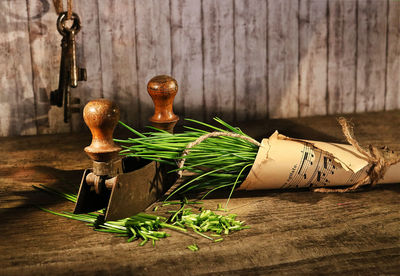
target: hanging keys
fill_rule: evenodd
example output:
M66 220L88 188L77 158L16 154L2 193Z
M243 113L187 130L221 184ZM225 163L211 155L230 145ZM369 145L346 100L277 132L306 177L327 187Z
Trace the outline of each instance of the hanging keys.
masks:
M80 31L81 27L80 18L76 13L72 13L72 24L68 27L67 11L59 15L57 22L57 27L58 31L63 37L61 41L61 46L62 50L61 55L59 79L59 84L58 89L51 92L50 95L50 101L51 105L56 105L61 108L64 104L64 122L68 122L72 110L70 104L79 103L79 98L73 98L71 101L70 88L76 88L78 85L78 81L86 81L86 69L77 67L76 54L76 46L75 35Z

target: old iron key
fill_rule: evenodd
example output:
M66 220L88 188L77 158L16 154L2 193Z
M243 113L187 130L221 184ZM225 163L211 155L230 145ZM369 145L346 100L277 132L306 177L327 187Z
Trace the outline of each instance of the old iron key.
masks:
M61 108L64 103L64 122L68 122L71 110L70 105L73 103L79 103L79 98L75 98L71 102L70 88L76 88L78 85L78 81L86 81L86 69L77 67L76 54L76 46L75 35L80 31L81 27L80 18L76 13L72 13L72 23L70 27L67 26L67 13L65 12L60 14L57 20L57 31L63 36L61 43L62 50L61 55L59 79L59 84L58 89L50 93L50 101L51 105L56 105Z

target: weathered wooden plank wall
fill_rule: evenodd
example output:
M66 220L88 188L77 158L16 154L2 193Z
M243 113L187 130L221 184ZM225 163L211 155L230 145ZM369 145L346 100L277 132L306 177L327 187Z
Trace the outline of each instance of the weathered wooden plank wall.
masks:
M300 0L299 13L299 116L322 115L327 114L327 102L326 98L327 84L327 51L328 53L327 36L328 31L327 22L328 17L327 8L327 0Z
M387 37L387 1L360 1L358 7L358 20L357 63L357 75L356 112L384 110L385 105L385 80Z
M203 22L203 53L204 67L203 71L204 75L204 87L203 94L205 95L204 102L205 119L209 121L212 117L219 116L229 121L234 120L234 108L235 100L234 96L235 86L235 77L234 34L233 21L234 23L234 2L231 0L203 0L202 6Z
M388 7L388 13L387 20L388 18L387 31L387 38L386 63L387 61L386 69L387 67L386 76L386 98L385 107L389 110L394 109L398 109L400 105L400 99L399 95L400 87L400 76L399 78L400 59L400 1L390 1Z
M99 21L101 56L101 70L102 96L117 102L122 110L138 110L139 104L137 94L138 75L137 74L136 58L135 25L135 7L133 2L128 0L120 1L106 0L108 1L99 1ZM135 112L125 112L121 114L121 120L126 121L133 121L137 119ZM114 14L119 16L109 16L109 14ZM90 100L86 98L84 102Z
M170 74L178 80L179 88L175 108L179 115L208 121L214 116L219 116L230 122L267 117L276 118L398 109L400 104L400 1L388 0L200 0L94 0L84 1L74 0L74 9L81 17L84 29L77 35L79 64L87 68L88 80L72 91L73 96L81 97L81 108L91 99L102 97L113 99L121 106L123 120L135 126L143 126L152 111L152 102L146 91L147 81L156 74ZM61 38L55 28L56 16L52 1L0 0L0 66L2 74L0 81L0 136L17 135L28 135L76 131L84 127L80 114L75 114L70 124L63 124L63 110L49 105L49 92L57 88Z
M328 22L329 26L328 31L328 80L327 108L329 114L342 113L354 112L356 90L357 40L356 31L357 25L357 1L348 1L334 0L328 2Z
M30 49L30 29L28 17L28 9L25 1L2 1L0 6L2 20L0 26L0 62L1 66L0 89L0 109L1 113L0 120L0 133L4 135L9 135L24 134L29 135L38 133L34 120L35 116L35 95L33 87L33 71Z
M171 51L172 67L171 71L173 76L177 77L180 91L176 101L176 112L183 116L192 117L204 116L202 107L204 103L203 86L203 66L202 43L202 12L201 1L195 0L171 0L170 6L171 24Z
M234 112L237 120L241 121L249 119L261 118L266 117L268 113L267 88L267 21L267 11L266 7L267 1L261 0L239 0L234 2L234 30L234 42L235 46L234 50L235 62L235 107Z
M298 116L299 110L298 102L299 86L299 70L298 66L299 54L299 39L299 22L293 18L297 18L299 11L299 3L290 1L268 1L268 85L269 115L274 118L287 117L294 117Z

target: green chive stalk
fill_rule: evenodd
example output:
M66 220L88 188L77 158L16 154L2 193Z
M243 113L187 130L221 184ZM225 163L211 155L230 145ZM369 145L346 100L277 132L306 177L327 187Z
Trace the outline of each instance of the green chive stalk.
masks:
M169 234L160 230L163 228L167 228L178 231L187 232L185 228L170 224L165 217L161 216L142 213L123 219L115 221L104 221L104 210L99 210L99 211L86 214L75 214L68 212L57 212L40 207L37 208L52 214L79 221L86 222L89 226L93 227L95 231L111 233L124 237L128 237L127 241L131 242L139 239L143 240L138 244L141 246L145 245L150 240L155 247L155 243L161 239L170 236ZM77 194L65 193L61 192L43 185L32 187L61 197L72 202L76 202Z
M234 189L238 187L246 178L255 160L259 146L248 140L253 139L238 129L218 118L213 119L222 126L217 127L198 121L190 119L185 120L196 124L200 127L205 127L211 129L207 131L202 129L186 126L184 133L171 134L165 131L157 129L151 127L154 132L140 133L122 122L119 123L135 134L137 138L121 139L115 139L115 141L121 143L123 150L119 153L122 155L141 158L171 164L175 164L183 158L183 154L189 144L192 143L204 135L213 132L231 133L241 137L230 137L226 136L210 137L191 148L184 157L185 161L184 166L174 171L187 171L191 172L191 176L186 178L183 184L172 192L169 197L177 193L182 194L207 190L203 198L212 192L222 188L230 188L231 192L230 197ZM242 137L250 138L247 140Z
M194 244L187 246L188 249L192 251L198 251L199 249L198 245L197 244Z
M231 232L250 228L244 225L244 221L238 221L235 214L219 215L209 210L203 210L199 213L194 213L191 208L186 208L187 205L200 204L203 202L189 201L185 198L181 201L165 202L162 206L180 204L181 206L177 211L173 211L169 218L157 215L142 213L123 219L115 221L104 221L104 209L94 212L86 214L75 214L68 212L57 212L44 208L38 206L39 209L52 214L79 221L85 222L95 230L101 232L112 233L122 237L127 237L127 242L131 242L135 240L141 240L139 244L141 247L150 241L154 247L156 242L171 235L161 230L168 228L177 231L186 232L190 229L200 236L215 242L222 242L221 234L228 234ZM76 194L61 192L43 185L38 186L32 186L35 188L63 198L76 203ZM198 246L194 244L189 249L193 251L199 250ZM211 237L203 233L205 232L212 232Z

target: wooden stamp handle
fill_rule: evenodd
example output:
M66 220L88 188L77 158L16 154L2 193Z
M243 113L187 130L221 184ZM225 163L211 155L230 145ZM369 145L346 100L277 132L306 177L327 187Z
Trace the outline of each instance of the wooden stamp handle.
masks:
M167 131L172 132L175 125L179 119L179 117L173 113L173 102L176 95L178 91L178 85L175 79L169 76L165 75L160 75L155 77L154 77L148 82L147 89L154 103L155 109L153 116L149 118L149 120L153 126Z
M113 133L120 116L120 112L117 105L111 101L104 99L98 99L89 102L84 108L83 117L86 124L89 128L92 134L92 141L90 146L85 147L85 151L90 158L94 161L103 162L108 162L116 158L121 148L114 144L113 139Z

